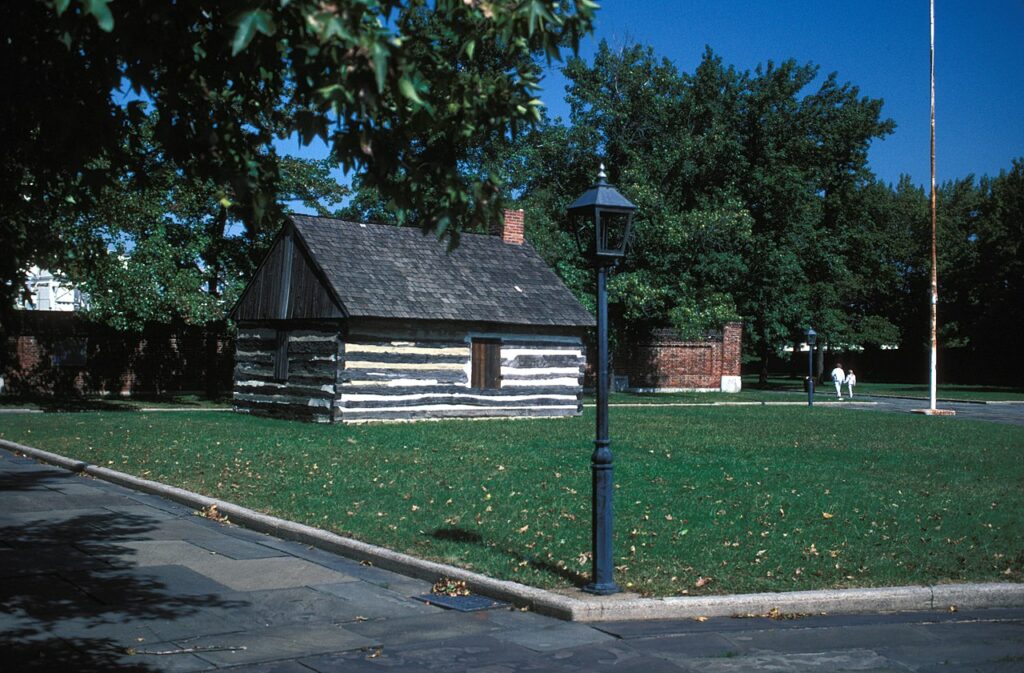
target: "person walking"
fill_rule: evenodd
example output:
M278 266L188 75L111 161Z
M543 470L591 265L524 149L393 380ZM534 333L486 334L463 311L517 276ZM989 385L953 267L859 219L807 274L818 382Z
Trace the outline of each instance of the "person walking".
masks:
M841 399L842 397L841 393L842 385L846 377L845 372L842 367L841 363L837 363L831 374L831 378L835 386L837 399Z
M854 372L851 368L846 376L845 380L848 390L849 398L853 400L853 391L855 384L856 386L857 380Z

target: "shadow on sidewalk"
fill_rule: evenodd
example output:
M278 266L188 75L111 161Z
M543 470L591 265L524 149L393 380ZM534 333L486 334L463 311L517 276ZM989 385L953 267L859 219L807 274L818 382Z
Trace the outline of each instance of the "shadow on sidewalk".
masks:
M130 634L147 632L146 623L185 620L204 608L237 606L211 594L179 595L146 568L138 569L132 561L135 550L126 544L160 525L156 518L116 512L77 514L75 509L32 510L31 498L53 499L61 489L77 483L74 475L44 469L0 473L0 505L20 504L13 514L4 506L5 525L0 527L0 667L5 671L115 672L120 673L163 670L162 666L153 667L130 648L134 645L143 648Z

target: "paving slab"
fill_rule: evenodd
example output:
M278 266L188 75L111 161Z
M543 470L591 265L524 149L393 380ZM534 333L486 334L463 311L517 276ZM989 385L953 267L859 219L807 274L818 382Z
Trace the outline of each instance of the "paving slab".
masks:
M549 665L552 669L572 671L613 671L617 673L678 673L691 670L684 665L663 657L648 655L637 651L626 645L613 643L599 646L588 646L556 651L548 656Z
M311 657L299 661L317 673L360 673L364 671L422 671L441 672L494 671L542 671L555 673L566 668L553 666L536 652L515 646L487 635L472 635L408 645L386 645L379 649Z
M323 593L343 599L351 606L349 613L356 612L358 616L373 619L390 618L437 614L445 612L440 608L420 602L403 595L375 585L369 585L364 582L346 582L338 584L328 584L316 585L311 588Z
M533 628L503 631L498 633L495 637L502 640L514 643L528 649L539 652L549 652L599 643L604 643L615 640L612 636L587 626L573 623L560 623Z
M295 661L279 661L273 662L239 666L228 669L231 673L311 673L311 669L304 665Z
M719 633L707 632L698 634L683 634L670 636L633 639L629 641L631 647L640 652L650 655L656 655L676 662L695 658L710 657L732 656L738 654L743 648L726 635Z
M243 624L263 627L292 625L305 623L326 624L340 624L357 621L361 607L343 599L322 593L313 589L303 587L296 588L243 592L228 594L224 597L233 600L240 606L231 609L226 617L236 624Z
M0 577L11 577L44 574L51 574L89 567L104 569L109 568L109 563L102 559L98 559L73 545L47 544L20 544L16 547L11 545L4 545L0 550Z
M345 627L334 625L298 625L249 630L231 634L201 637L177 642L181 647L195 648L198 657L218 667L227 667L240 664L293 660L320 654L357 650L380 646L379 639L355 633Z
M332 583L340 583L354 580L343 574L305 560L281 555L259 558L233 559L181 540L125 542L122 558L130 560L134 565L141 567L175 564L183 566L225 587L237 591L276 589Z
M687 666L692 670L704 673L749 673L753 671L779 673L835 673L839 671L869 673L909 673L913 670L891 662L871 650L850 649L846 651L814 652L794 654L764 653L756 653L733 657L724 657L700 659L687 662Z
M175 642L139 642L136 647L124 648L117 652L112 664L108 670L117 672L125 670L151 671L165 673L192 673L212 670L210 663L189 652L183 651Z
M988 667L999 662L1017 662L1018 671L1024 671L1024 647L1019 643L1000 642L970 643L958 638L951 643L939 642L929 646L913 645L893 645L874 648L878 653L893 661L899 662L913 670L935 667L962 666L974 666L976 670L987 671Z
M736 646L737 650L742 652L759 651L789 652L793 653L826 651L841 643L846 648L863 648L870 649L888 644L914 644L927 646L939 642L935 636L922 626L909 624L882 626L872 625L782 630L741 631L727 634L726 638Z
M368 621L351 625L347 627L354 632L368 637L380 639L385 638L390 646L444 640L469 634L488 634L493 635L505 627L490 620L488 613L462 613L438 610L437 613Z
M207 534L198 536L193 539L185 538L191 543L206 550L234 560L244 560L263 559L286 556L283 552L258 543L237 538L232 536Z

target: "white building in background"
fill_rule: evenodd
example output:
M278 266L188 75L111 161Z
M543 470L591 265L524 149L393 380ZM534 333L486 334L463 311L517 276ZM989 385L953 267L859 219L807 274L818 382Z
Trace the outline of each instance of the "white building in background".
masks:
M25 310L56 311L76 311L88 309L88 295L75 288L58 275L33 265L27 272L26 285L31 297L26 301L23 297L19 297L16 304L17 308Z

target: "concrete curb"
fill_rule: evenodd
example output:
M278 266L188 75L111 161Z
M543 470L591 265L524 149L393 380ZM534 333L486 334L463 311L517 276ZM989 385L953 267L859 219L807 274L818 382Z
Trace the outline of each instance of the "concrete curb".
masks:
M947 609L954 606L965 609L1024 607L1024 584L1004 583L964 584L786 592L695 597L641 598L627 593L606 597L591 596L575 590L559 593L494 578L444 564L428 561L257 512L238 505L13 442L0 439L0 448L18 452L37 460L201 509L214 505L235 524L312 546L409 576L433 582L442 576L463 581L475 592L530 608L539 613L570 621L591 622L691 618L698 617L767 615L771 612L813 614L846 614Z
M620 407L639 408L648 407L697 407L720 406L807 406L806 400L802 401L759 401L690 403L680 402L621 403L608 403L610 408ZM820 401L815 400L815 405L834 406L847 406L854 405L865 406L878 405L878 402L857 400L845 401L826 400ZM589 403L582 405L586 408L595 408L596 404Z

